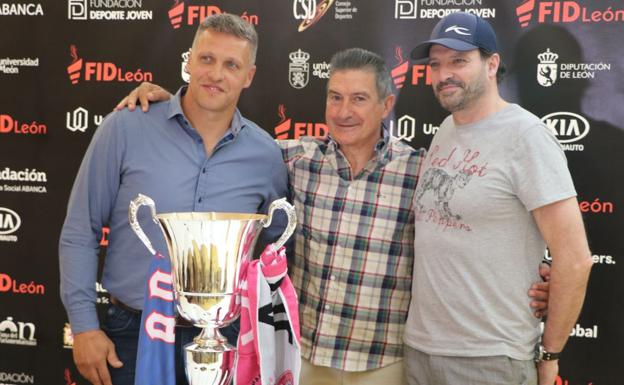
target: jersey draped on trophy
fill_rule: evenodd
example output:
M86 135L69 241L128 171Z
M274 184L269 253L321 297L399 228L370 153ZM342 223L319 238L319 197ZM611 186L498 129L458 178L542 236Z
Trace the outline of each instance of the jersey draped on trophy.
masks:
M283 198L275 201L271 204L267 215L254 214L206 212L166 213L156 214L156 208L152 199L141 194L130 203L129 214L130 226L152 254L157 254L138 222L137 211L144 204L151 209L152 218L160 227L166 240L172 267L173 299L179 315L203 331L185 346L185 368L189 385L208 384L229 384L233 371L233 355L236 350L217 329L229 325L241 315L240 285L242 272L252 259L255 245L262 228L271 225L274 210L284 210L288 218L288 224L283 234L273 246L277 249L283 246L296 228L296 218L294 208Z

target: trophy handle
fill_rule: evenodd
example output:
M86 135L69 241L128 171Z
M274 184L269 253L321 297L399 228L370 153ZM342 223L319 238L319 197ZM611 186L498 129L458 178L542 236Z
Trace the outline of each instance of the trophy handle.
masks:
M269 227L272 221L273 214L275 210L279 209L284 210L286 214L288 219L288 223L284 232L278 240L274 244L277 250L278 249L283 246L293 233L296 227L296 214L293 205L287 202L286 198L282 198L272 202L269 207L268 211L268 215L267 219L261 221L264 228Z
M156 252L147 236L144 232L140 226L137 216L138 211L141 206L146 205L150 207L153 221L157 224L159 223L156 217L156 213L155 204L153 200L149 197L142 194L138 194L138 196L131 201L129 207L128 215L129 223L132 229L150 252L154 255Z

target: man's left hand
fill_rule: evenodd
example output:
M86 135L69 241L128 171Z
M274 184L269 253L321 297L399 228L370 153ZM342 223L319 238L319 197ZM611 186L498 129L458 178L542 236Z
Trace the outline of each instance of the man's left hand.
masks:
M552 361L542 361L537 364L538 376L538 385L554 385L558 372L559 367L558 364L559 360L554 360Z

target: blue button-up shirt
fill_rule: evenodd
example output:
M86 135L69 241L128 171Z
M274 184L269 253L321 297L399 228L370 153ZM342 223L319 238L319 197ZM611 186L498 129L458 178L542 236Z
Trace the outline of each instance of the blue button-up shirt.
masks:
M110 114L102 123L95 134L83 160L73 187L59 245L61 277L61 295L74 333L99 328L95 305L96 297L95 284L98 265L98 250L103 226L109 225L110 233L102 280L103 286L114 296L131 307L141 310L150 259L150 254L131 229L128 222L128 205L140 192L155 200L157 212L215 211L220 212L264 213L273 200L288 196L288 176L278 146L268 134L236 111L228 130L210 155L206 154L202 138L185 117L181 108L182 88L170 101L154 104L148 112L124 110ZM157 251L167 254L166 244L158 226L151 221L149 210L145 207L139 211L139 222ZM282 232L285 216L279 214L276 225L264 232L266 240L275 240Z

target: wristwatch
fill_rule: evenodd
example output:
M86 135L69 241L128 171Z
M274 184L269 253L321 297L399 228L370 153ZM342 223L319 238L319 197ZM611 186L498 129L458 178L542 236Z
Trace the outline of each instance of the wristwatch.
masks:
M555 353L546 351L544 347L541 343L537 343L535 349L535 355L534 360L537 364L538 363L542 361L550 361L559 359L561 352L557 352Z

